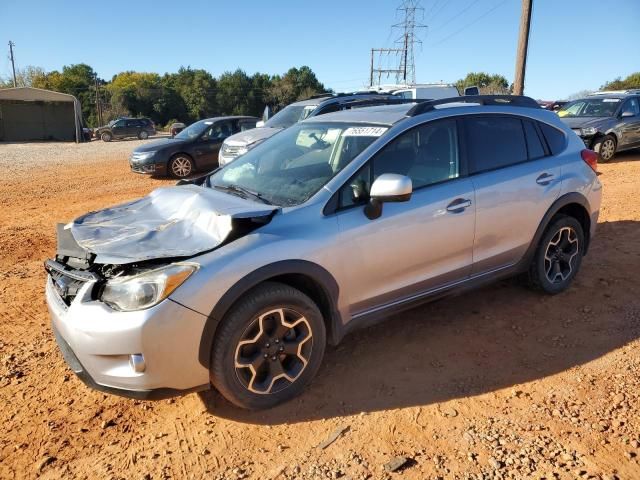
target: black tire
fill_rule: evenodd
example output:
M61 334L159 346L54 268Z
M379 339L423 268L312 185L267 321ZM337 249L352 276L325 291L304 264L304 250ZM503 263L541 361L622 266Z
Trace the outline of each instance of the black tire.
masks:
M173 156L170 160L168 164L168 174L176 178L185 178L189 176L195 172L195 166L193 161L191 157L186 154L180 153Z
M536 250L535 255L529 270L529 281L531 286L552 295L557 294L567 289L580 268L585 246L583 227L575 218L561 214L554 217L545 231Z
M616 151L617 145L616 138L612 135L608 134L601 137L596 140L593 146L593 150L598 154L598 161L602 163L606 163L610 161L614 158Z
M149 136L148 132L144 130L143 130L138 133L138 139L142 140L146 140Z
M101 140L105 142L110 142L113 138L112 134L109 132L102 132L100 136Z
M326 333L322 315L317 306L307 295L289 285L273 282L266 282L251 290L238 301L225 316L216 333L211 357L210 378L213 385L223 396L238 407L253 410L270 408L291 399L300 394L315 376L321 364L326 344ZM277 343L280 334L275 328L282 326L287 329L279 320L287 315L292 315L283 323L294 325ZM295 349L297 353L278 353L286 348L291 350ZM248 367L249 358L257 368ZM285 372L288 377L273 372Z

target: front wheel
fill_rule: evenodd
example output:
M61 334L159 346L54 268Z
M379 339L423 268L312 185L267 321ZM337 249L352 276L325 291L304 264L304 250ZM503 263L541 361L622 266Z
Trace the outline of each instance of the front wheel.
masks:
M216 334L212 354L210 374L211 382L224 397L239 407L253 410L269 408L289 400L298 395L317 373L324 354L326 339L326 332L322 316L316 304L304 293L287 285L274 282L266 282L247 293L226 315Z
M178 154L171 159L169 163L169 170L170 174L177 178L185 178L192 174L194 170L194 165L192 160L189 156L182 154Z
M584 249L584 233L581 225L575 218L558 214L547 228L539 244L529 271L529 277L531 285L551 294L557 294L567 289L580 268Z
M101 134L101 140L105 142L110 142L112 139L113 138L111 133L109 132L105 132Z
M594 145L594 151L598 154L600 162L605 163L610 161L614 156L616 152L616 142L615 138L611 135L605 135L597 140Z

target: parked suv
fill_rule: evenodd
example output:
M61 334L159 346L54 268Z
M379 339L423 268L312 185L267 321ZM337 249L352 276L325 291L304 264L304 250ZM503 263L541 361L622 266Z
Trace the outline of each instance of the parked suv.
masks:
M640 147L640 89L620 92L599 92L566 104L557 113L562 119L583 141L587 147L596 151L599 155L599 161L606 162L611 160L617 152Z
M406 308L503 277L524 273L533 287L552 295L566 290L578 272L594 234L603 190L595 171L597 158L553 112L542 110L528 97L478 96L405 105L365 108L309 118L275 135L230 164L199 179L157 189L144 198L88 214L58 228L58 250L55 260L47 261L46 297L57 341L70 367L92 388L137 398L160 398L213 386L235 405L251 409L269 408L300 393L318 371L327 342L336 345L348 332Z
M142 140L146 139L151 135L156 135L155 124L149 118L120 118L109 122L108 125L95 129L94 133L95 137L107 142L113 139L119 139L132 137L136 137Z
M254 117L240 116L227 116L206 119L194 123L171 138L165 138L139 146L132 153L129 160L132 171L138 173L161 175L169 175L179 178L185 178L197 171L212 170L218 166L218 153L223 141L235 133L254 128L258 119Z
M223 166L248 151L276 133L304 119L333 112L359 107L388 103L399 99L389 94L366 93L344 94L321 94L302 101L292 103L277 113L257 129L234 135L225 140L219 154L219 164Z

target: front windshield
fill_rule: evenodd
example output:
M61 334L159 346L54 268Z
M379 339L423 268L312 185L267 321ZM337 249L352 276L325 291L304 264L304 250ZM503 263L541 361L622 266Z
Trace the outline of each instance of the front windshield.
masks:
M618 98L590 98L588 99L581 99L569 103L564 106L557 112L560 117L609 117L613 116L619 105L621 100Z
M314 123L298 124L272 137L221 169L209 177L209 186L248 198L256 197L262 202L283 206L293 206L303 203L318 191L335 175L339 172L378 137L386 131L387 127L340 124L336 123Z
M307 118L317 107L317 105L289 105L269 119L264 125L265 127L276 128L287 128Z
M214 122L208 121L199 121L192 124L188 127L181 131L181 132L174 136L174 138L179 139L191 140L194 139L203 133L206 128L210 126Z

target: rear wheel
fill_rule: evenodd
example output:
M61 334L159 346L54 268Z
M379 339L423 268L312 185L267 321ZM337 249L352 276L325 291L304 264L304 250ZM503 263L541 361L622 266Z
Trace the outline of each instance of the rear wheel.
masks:
M575 218L564 215L559 215L554 218L542 237L529 271L529 278L532 285L550 294L557 294L567 289L580 268L584 249L584 233L581 225Z
M147 131L143 130L139 132L138 137L140 140L144 140L148 138L149 135Z
M290 286L268 281L247 293L226 315L216 334L212 354L210 376L213 384L223 396L239 407L249 409L261 409L273 407L298 395L317 373L323 357L326 340L325 328L321 313L315 303L305 294Z
M193 173L194 169L194 165L192 159L188 155L184 154L177 154L170 160L169 165L169 170L170 174L177 178L183 178L187 177Z
M110 142L111 141L113 137L111 133L109 132L103 132L100 137L102 141L106 142Z
M605 135L597 140L594 145L594 150L598 154L600 162L605 163L610 161L614 156L616 152L616 139L611 135Z

